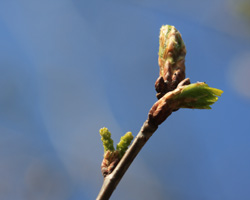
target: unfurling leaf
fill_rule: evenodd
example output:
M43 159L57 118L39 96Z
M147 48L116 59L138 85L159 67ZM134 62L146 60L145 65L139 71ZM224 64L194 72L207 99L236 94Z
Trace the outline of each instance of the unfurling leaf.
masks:
M218 99L218 95L220 97L223 92L222 90L214 88L209 87L206 83L202 82L198 82L198 83L191 84L186 86L182 89L181 93L175 96L174 100L179 102L178 105L179 108L184 108L203 109L211 109L210 105L214 104Z

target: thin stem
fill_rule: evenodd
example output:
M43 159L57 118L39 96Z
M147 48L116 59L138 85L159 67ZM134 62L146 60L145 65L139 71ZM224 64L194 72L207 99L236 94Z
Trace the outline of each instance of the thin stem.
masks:
M109 199L116 187L127 170L137 155L148 140L158 128L158 126L150 123L149 124L147 119L141 128L138 134L131 145L122 158L112 173L106 176L103 183L102 187L96 199L97 200L105 200Z

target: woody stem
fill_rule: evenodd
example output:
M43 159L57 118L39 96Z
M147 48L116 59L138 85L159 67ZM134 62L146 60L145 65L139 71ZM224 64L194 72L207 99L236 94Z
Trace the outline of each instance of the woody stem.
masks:
M138 134L131 145L122 158L112 173L108 175L104 178L104 181L101 189L96 199L97 200L105 200L109 199L116 187L127 170L135 158L142 148L157 129L159 127L158 126L151 123L150 124L148 120L146 120L140 130Z

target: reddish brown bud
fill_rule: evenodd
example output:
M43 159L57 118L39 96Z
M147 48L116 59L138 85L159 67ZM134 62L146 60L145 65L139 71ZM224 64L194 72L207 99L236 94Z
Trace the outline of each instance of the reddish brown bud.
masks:
M117 151L112 151L114 152L108 151L107 150L104 156L104 158L101 165L101 170L104 177L108 176L107 175L112 173L112 172L115 168L119 162L120 161L119 152Z

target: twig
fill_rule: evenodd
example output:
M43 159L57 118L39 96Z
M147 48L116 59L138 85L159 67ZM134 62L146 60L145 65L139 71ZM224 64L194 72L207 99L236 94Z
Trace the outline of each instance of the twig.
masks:
M108 200L123 176L135 158L142 148L157 129L159 125L167 119L167 117L171 115L173 111L176 111L180 108L205 109L211 109L210 105L216 102L218 98L222 93L224 91L214 88L210 88L206 83L200 83L190 84L190 81L187 77L185 80L185 61L186 49L180 34L176 28L172 26L167 25L162 27L160 33L159 63L160 69L160 75L155 84L158 100L149 111L148 118L144 123L134 141L120 160L119 153L119 149L114 152L113 142L110 133L104 134L102 139L104 143L104 151L105 149L104 159L102 163L102 172L104 177L104 181L101 189L96 199L99 200ZM129 143L132 139L128 133L128 139L125 144Z
M109 199L111 195L120 181L123 176L135 158L147 141L153 134L157 129L159 127L151 123L150 125L147 119L141 128L138 134L131 145L122 158L112 173L108 175L104 178L104 181L101 189L99 194L96 199L99 200L105 200Z
M104 180L103 185L97 198L97 200L105 200L109 199L119 182L135 158L142 148L157 129L160 124L170 115L171 115L172 111L178 109L179 104L178 101L173 101L173 98L179 94L183 89L185 84L189 84L189 79L186 79L181 82L175 90L167 93L153 105L149 112L147 121L145 121L138 134L131 145L117 165L114 169L113 172L105 176Z

